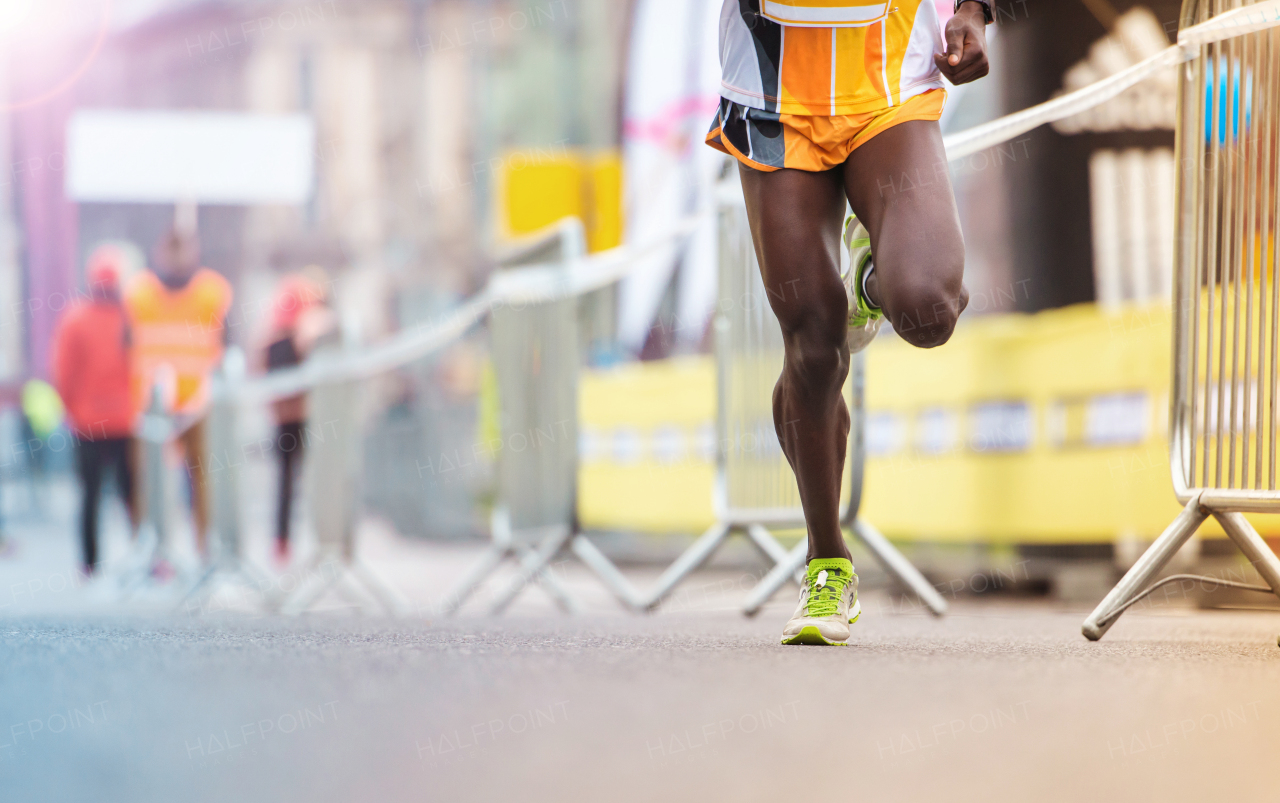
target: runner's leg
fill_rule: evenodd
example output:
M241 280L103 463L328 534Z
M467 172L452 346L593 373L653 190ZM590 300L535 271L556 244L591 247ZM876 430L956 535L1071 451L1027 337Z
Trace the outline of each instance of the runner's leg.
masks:
M847 306L838 275L840 222L843 216L843 193L871 236L876 268L868 285L869 295L884 308L897 333L911 344L928 348L946 343L969 298L963 285L964 247L939 127L935 121L909 121L885 130L853 152L841 171L818 173L786 169L768 173L740 166L744 195L767 295L782 328L786 353L783 371L774 392L775 427L798 482L810 539L809 558L849 557L839 529L839 493L849 426L848 412L840 393L849 368L845 339Z
M766 173L740 165L740 173L755 247L768 300L781 326L785 349L784 366L773 395L775 427L788 460L796 476L809 535L809 558L850 558L839 524L839 498L850 425L849 413L841 393L850 366L846 339L848 307L839 272L839 238L846 203L839 171L813 172L786 169Z
M855 150L842 167L850 207L869 231L875 269L867 283L868 295L883 308L896 333L909 343L926 349L941 345L949 339L959 316L969 301L963 283L964 245L940 130L937 121L907 121L883 131Z

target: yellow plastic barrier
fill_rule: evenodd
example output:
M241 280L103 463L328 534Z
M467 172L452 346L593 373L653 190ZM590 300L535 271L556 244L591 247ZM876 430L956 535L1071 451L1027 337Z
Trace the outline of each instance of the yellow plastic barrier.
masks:
M1110 542L1123 535L1151 536L1159 533L1179 508L1170 489L1166 443L1171 326L1169 309L1156 306L1109 314L1089 304L1035 314L989 316L971 320L944 349L922 351L895 339L880 342L868 353L868 455L865 514L888 534L934 541L1045 543Z
M877 342L867 353L868 456L863 513L882 530L897 539L975 543L1109 543L1121 537L1154 538L1178 512L1169 481L1167 445L1171 317L1166 305L1106 313L1089 304L1028 315L994 315L968 320L944 349L921 351L891 337ZM710 525L714 442L714 366L709 356L638 364L583 375L581 405L584 448L580 477L580 516L588 528L665 532L698 532ZM1280 533L1275 517L1249 517L1264 534Z
M585 222L589 252L595 252L618 246L622 240L622 165L620 155L614 151L590 154L560 147L510 151L502 157L500 170L495 174L500 234L505 239L539 231L567 216L577 216Z
M627 364L611 369L584 372L581 379L580 404L582 450L579 477L579 516L585 528L653 532L698 532L713 524L711 493L714 471L714 428L715 372L710 357L684 357L661 361Z

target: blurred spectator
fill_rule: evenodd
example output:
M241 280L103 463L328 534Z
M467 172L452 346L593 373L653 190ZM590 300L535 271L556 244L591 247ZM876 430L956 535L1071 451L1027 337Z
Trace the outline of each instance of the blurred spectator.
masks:
M51 446L50 439L62 422L64 415L64 408L56 390L44 380L30 379L23 383L21 390L22 428L25 442L24 467L29 508L42 518L47 517L46 492L47 463Z
M261 361L268 372L296 366L305 359L318 339L336 327L335 317L328 306L321 271L317 268L309 268L306 273L289 275L282 279L275 294ZM277 425L277 431L274 445L280 461L276 531L276 557L278 562L287 563L289 556L289 540L293 492L303 449L307 411L305 393L274 401L272 406Z
M172 376L172 387L163 390L174 420L187 465L198 551L204 555L208 524L208 495L205 463L207 455L205 422L210 398L210 376L222 357L226 335L224 321L232 300L232 289L226 280L214 271L200 266L198 241L194 234L171 230L157 242L154 254L155 271L141 271L126 288L125 301L132 329L132 395L137 410L146 406L157 381Z
M45 501L46 479L49 454L50 438L62 423L65 411L57 391L45 381L31 378L22 384L21 400L23 434L25 441L24 464L29 506L42 518L48 513Z
M28 441L27 455L29 464L34 473L43 474L45 466L44 445L61 424L65 413L65 408L57 390L47 382L37 379L32 379L23 383L21 395L21 404L24 415L24 431Z
M52 351L52 375L76 441L77 468L83 487L81 526L83 572L92 576L98 565L98 515L104 469L114 471L116 486L130 514L132 525L137 526L136 508L132 495L134 479L132 433L134 410L130 394L129 327L120 297L120 264L106 254L95 253L88 266L89 300L70 307L56 326ZM38 401L41 394L24 388L24 408L30 405L45 412L27 411L33 429L50 428L48 419L37 423L36 418L48 418L48 401Z

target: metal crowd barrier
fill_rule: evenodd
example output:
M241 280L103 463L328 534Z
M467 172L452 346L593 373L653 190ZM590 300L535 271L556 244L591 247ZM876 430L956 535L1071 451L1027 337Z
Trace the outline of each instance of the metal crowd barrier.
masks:
M446 614L454 613L506 559L517 562L517 572L496 595L488 610L492 615L504 611L524 589L536 581L563 611L573 613L581 607L548 566L567 546L595 572L626 608L640 608L639 595L615 567L577 528L578 413L577 404L580 360L578 292L536 292L495 304L490 313L491 346L498 391L501 447L498 451L498 500L491 517L492 545L441 607ZM540 274L567 289L569 271L587 257L585 231L581 220L569 218L509 249L500 260L510 279L546 269L520 266L545 264L544 259L557 265L560 276Z
M377 608L395 616L410 610L408 602L361 559L357 551L357 529L362 496L363 432L360 413L361 389L358 379L340 379L320 384L308 394L308 418L320 426L319 436L308 437L304 455L304 493L318 548L301 570L301 583L281 604L282 613L297 614L305 611L333 589L355 609ZM335 354L341 349L336 332L332 338L317 345L316 350L323 357L326 353Z
M1255 24L1254 31L1194 46L1197 54L1181 70L1177 150L1179 157L1178 212L1176 240L1174 352L1171 409L1170 456L1173 484L1184 510L1086 619L1082 633L1091 640L1100 639L1126 609L1155 589L1151 581L1209 516L1214 516L1268 585L1248 588L1280 594L1280 561L1242 514L1280 512L1280 492L1277 488L1277 434L1280 430L1280 172L1280 28L1280 4L1227 0L1184 0L1182 16L1183 31L1200 29L1227 15ZM1198 580L1241 587L1207 577Z
M397 616L410 608L399 592L377 575L357 554L356 531L361 498L362 432L359 417L360 390L355 380L320 381L308 394L309 420L317 424L305 432L303 496L316 538L316 551L290 575L297 580L296 587L285 588L251 560L244 551L240 464L244 440L239 428L244 400L227 389L245 376L245 361L241 350L230 347L214 380L215 390L207 419L207 454L193 459L205 460L205 478L210 499L209 564L184 596L180 608L187 612L205 612L212 597L229 586L249 593L263 610L295 615L306 611L332 590L354 609L375 609ZM162 447L169 437L147 439L147 486L162 487L170 479L163 467ZM341 351L337 332L315 346L321 360ZM149 500L149 516L165 523L173 512L153 508ZM157 406L152 426L159 435L166 418Z
M205 473L211 505L211 517L209 538L210 562L203 574L185 596L182 607L188 611L204 610L211 597L228 584L245 590L258 597L262 607L273 611L280 602L271 591L275 584L268 574L246 557L243 546L241 501L239 491L241 476L238 462L228 458L236 452L239 407L235 399L225 394L218 394L210 406L208 417L208 443L210 468L214 458L222 457L218 470ZM245 370L244 354L237 348L229 348L214 382L220 383L240 378Z

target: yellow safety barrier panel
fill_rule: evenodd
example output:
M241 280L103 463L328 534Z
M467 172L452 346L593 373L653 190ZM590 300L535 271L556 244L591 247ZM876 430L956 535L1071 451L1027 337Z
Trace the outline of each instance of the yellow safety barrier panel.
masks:
M699 356L630 364L611 369L583 372L580 391L581 441L579 484L579 516L585 528L650 532L699 532L714 524L711 493L714 474L715 438L715 374L712 358Z
M1091 304L1027 315L993 315L969 320L942 350L918 350L892 337L881 340L867 351L867 472L863 511L886 533L898 539L974 543L1108 543L1120 538L1154 538L1181 509L1170 490L1167 439L1172 315L1165 304L1106 313ZM591 372L583 375L580 406L583 434L579 511L584 527L649 532L700 532L712 523L715 376L711 357L685 357ZM1250 516L1264 533L1280 532L1274 517Z
M623 230L622 207L623 175L621 157L616 151L589 154L560 146L511 151L503 155L500 170L496 172L496 199L500 234L505 240L538 232L566 217L580 217L586 228L588 251L593 253L615 247L621 243Z
M1031 315L989 316L972 320L944 349L923 351L890 339L868 352L867 512L887 534L936 541L1043 543L1111 542L1118 536L1156 536L1179 507L1168 490L1167 427L1170 314L1160 306L1107 314L1088 304Z

